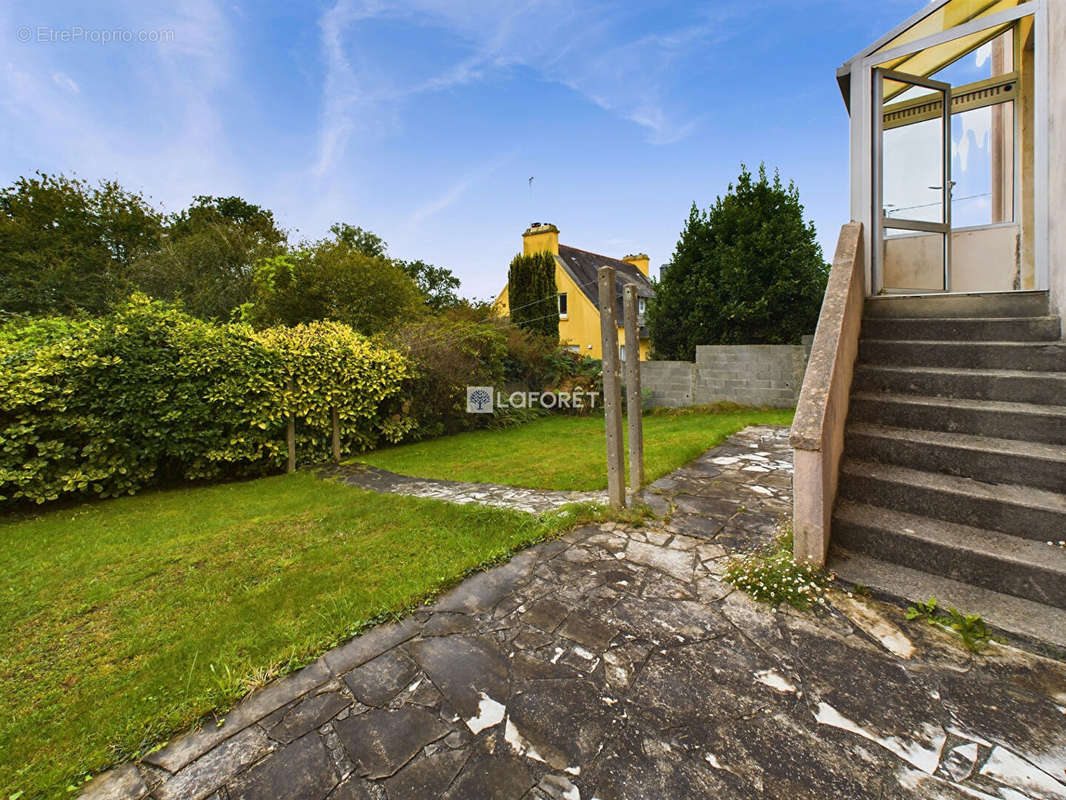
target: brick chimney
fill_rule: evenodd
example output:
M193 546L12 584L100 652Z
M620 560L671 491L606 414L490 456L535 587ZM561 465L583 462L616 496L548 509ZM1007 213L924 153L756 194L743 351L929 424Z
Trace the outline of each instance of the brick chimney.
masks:
M559 252L559 230L554 224L534 222L523 234L523 254L528 256L537 253L547 251L557 256Z
M650 258L647 254L641 253L627 255L621 260L634 266L646 276L649 276Z

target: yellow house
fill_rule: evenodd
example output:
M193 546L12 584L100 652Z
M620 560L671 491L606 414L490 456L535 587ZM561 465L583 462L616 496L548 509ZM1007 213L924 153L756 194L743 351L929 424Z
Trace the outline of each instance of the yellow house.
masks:
M622 289L625 284L634 283L638 288L640 323L639 359L646 360L650 346L647 330L643 325L643 316L648 299L655 294L649 278L649 258L646 254L628 255L621 260L559 244L559 229L551 223L533 223L523 234L523 255L529 255L546 251L554 256L556 264L555 280L557 285L560 342L570 350L598 359L602 357L598 299L597 270L604 265L616 269L616 319L619 325L618 337L621 359L625 359L622 307ZM508 290L506 285L494 303L494 307L502 317L510 313Z

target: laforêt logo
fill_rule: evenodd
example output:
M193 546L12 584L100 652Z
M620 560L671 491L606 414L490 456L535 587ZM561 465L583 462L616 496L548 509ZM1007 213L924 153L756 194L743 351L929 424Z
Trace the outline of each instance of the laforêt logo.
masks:
M583 390L580 386L572 391L513 392L506 396L501 392L496 392L492 386L467 386L467 413L492 413L496 410L510 408L532 408L538 406L547 410L560 409L573 409L596 408L599 392Z
M494 409L493 397L494 397L493 387L489 386L467 386L467 413L492 413Z

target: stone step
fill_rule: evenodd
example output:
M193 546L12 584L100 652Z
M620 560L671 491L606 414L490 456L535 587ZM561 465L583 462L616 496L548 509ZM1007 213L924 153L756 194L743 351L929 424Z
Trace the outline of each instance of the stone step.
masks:
M919 395L861 391L852 393L848 421L885 425L892 427L939 431L1052 444L1066 444L1066 406L1044 405L986 400L976 400Z
M1066 538L1066 494L1009 483L987 483L965 478L892 465L846 458L841 467L838 497L903 512L1045 542Z
M897 564L999 592L1066 609L1066 550L1058 546L992 531L954 524L853 501L841 501L833 512L833 542L843 548Z
M829 567L844 583L866 587L877 597L905 605L935 597L942 608L955 607L964 613L977 613L993 628L1024 640L1044 650L1050 644L1053 648L1066 649L1066 610L1050 606L895 564L868 556L849 552L841 548L831 552Z
M1049 315L1049 300L1047 291L1020 291L958 294L885 295L867 298L863 314L868 317L1036 317Z
M1066 372L1025 371L1021 370L987 370L964 368L898 366L890 365L857 364L853 384L853 390L905 393L933 396L990 400L1051 405L1066 405Z
M862 334L863 338L889 340L978 341L1058 341L1061 337L1060 318L1052 316L1035 317L994 317L972 318L950 317L944 318L922 317L867 317L862 320Z
M1066 492L1066 446L947 432L892 427L866 423L854 423L847 426L845 442L846 454L855 459L897 465L989 482L1008 480L1013 483L1058 492Z
M1041 343L1004 341L992 342L942 341L920 341L873 339L863 337L859 345L859 362L886 365L1054 371L1066 371L1066 343Z

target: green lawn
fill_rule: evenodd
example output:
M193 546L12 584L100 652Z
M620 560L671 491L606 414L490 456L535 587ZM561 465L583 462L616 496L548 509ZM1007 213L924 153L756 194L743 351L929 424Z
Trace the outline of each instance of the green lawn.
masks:
M496 483L523 487L568 490L599 490L607 488L604 419L600 417L552 416L500 431L482 430L385 449L361 455L358 460L393 472L420 477ZM649 482L670 472L750 424L791 425L793 410L760 410L735 407L716 411L687 409L644 416L645 472Z
M140 753L211 710L225 708L252 685L311 658L388 613L401 611L460 578L465 572L574 522L562 515L545 520L505 510L453 505L404 497L375 495L299 473L240 483L144 493L135 497L91 503L0 523L0 798L68 797L67 788L73 780Z
M250 688L303 663L387 615L401 612L461 578L466 572L579 521L573 513L542 519L514 512L369 493L300 473L246 482L145 493L0 521L0 800L71 796L66 789L84 776L137 755L213 710L225 709ZM363 457L369 463L405 474L558 489L599 489L605 487L603 418L551 417L502 431L479 431L376 452ZM792 411L729 409L714 413L689 411L644 417L648 480L667 473L748 424L791 422Z

